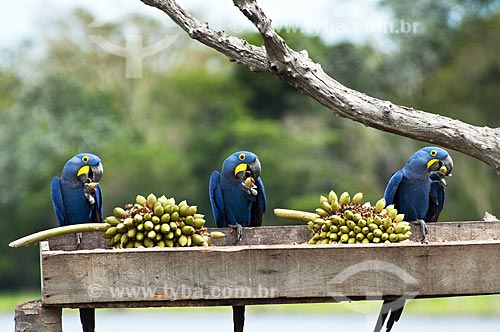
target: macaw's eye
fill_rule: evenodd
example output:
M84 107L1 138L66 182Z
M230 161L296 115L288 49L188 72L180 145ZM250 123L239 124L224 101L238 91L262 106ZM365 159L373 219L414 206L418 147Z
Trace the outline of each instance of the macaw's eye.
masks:
M431 150L430 153L430 155L434 157L435 156L437 155L437 151L435 150Z
M243 161L243 159L244 161L246 157L244 153L241 153L238 158Z
M89 157L87 156L83 156L82 159L83 162L86 163L89 161Z

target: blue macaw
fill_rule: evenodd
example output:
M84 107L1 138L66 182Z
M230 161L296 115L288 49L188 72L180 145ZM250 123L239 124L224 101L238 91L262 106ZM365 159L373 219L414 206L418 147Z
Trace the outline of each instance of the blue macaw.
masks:
M423 236L422 243L426 242L426 237L427 229L425 221L436 221L444 203L444 190L443 186L444 176L449 176L453 168L453 161L446 150L436 147L426 147L417 151L410 157L405 166L391 177L386 187L384 195L387 204L393 204L397 210L405 215L405 220L420 224ZM388 314L391 313L386 326L386 332L391 331L393 324L398 321L401 316L405 303L404 296L392 301L388 300L384 300L374 331L380 332ZM426 218L432 214L432 220Z
M242 233L242 227L256 227L261 226L266 207L266 198L264 185L260 177L261 167L258 157L253 153L246 151L240 151L232 154L223 162L221 174L217 171L213 171L210 178L209 187L209 194L212 210L217 227L229 227L237 229L237 238L241 241ZM245 306L233 306L233 316L234 332L243 332L245 314Z
M65 165L63 169L61 178L54 177L52 181L51 192L54 209L58 222L59 226L102 221L102 193L99 181L103 173L103 167L100 158L90 153L81 153L70 159ZM80 318L84 332L93 332L95 329L95 310L92 308L80 308ZM80 245L81 233L77 235L77 245Z

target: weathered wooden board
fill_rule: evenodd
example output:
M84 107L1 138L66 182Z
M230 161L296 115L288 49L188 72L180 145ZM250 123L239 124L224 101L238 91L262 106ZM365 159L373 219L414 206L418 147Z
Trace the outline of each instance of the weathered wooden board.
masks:
M62 319L61 315L62 311L60 307L50 307L42 306L42 302L38 299L33 301L27 302L17 306L15 312L15 332L62 332Z
M65 250L74 243L69 238L52 239L41 246L43 304L71 307L168 306L325 302L365 299L378 299L389 296L430 297L493 294L500 294L500 241L495 240L500 233L499 222L470 222L466 223L442 223L430 225L430 244L424 245L419 243L354 245L309 245L292 243L303 243L309 236L304 226L280 227L266 227L244 230L244 241L241 245L231 246L235 239L229 236L213 247L133 249L119 250L104 249L105 241L100 242L101 248L87 249L94 235L86 234L81 250Z

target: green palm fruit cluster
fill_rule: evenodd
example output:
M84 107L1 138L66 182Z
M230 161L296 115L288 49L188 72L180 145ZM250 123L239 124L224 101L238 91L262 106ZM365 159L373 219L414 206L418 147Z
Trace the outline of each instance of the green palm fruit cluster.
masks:
M197 213L197 206L191 206L184 200L177 204L174 198L167 198L163 195L157 198L154 194L150 194L146 197L140 195L136 196L135 204L126 204L125 208L115 207L112 216L108 216L105 220L110 226L103 235L109 240L109 245L116 248L171 247L209 246L212 238L219 238L225 235L220 232L209 232L205 226L204 215Z
M381 199L373 206L369 203L362 204L363 197L363 193L357 193L351 198L348 192L344 192L339 196L332 190L327 197L323 196L320 197L320 207L315 210L317 218L308 222L308 230L314 234L307 244L355 244L378 243L391 243L404 241L409 239L412 233L410 224L404 220L404 215L397 212L393 205L386 206L386 202L384 198Z

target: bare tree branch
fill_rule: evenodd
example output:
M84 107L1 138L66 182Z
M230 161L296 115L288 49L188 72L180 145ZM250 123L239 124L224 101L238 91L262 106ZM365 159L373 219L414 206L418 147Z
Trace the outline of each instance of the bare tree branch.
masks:
M255 0L233 0L234 4L256 26L264 41L264 47L258 47L250 44L245 40L229 35L222 31L216 31L195 19L173 0L140 0L145 4L155 7L163 11L191 37L227 56L229 60L242 64L252 71L267 72L288 83L306 95L310 96L332 111L334 115L353 120L374 128L449 148L464 153L484 162L500 173L500 129L474 126L457 120L399 105L372 97L344 86L322 71L321 65L314 62L309 58L307 51L298 52L290 48L272 27L271 21L257 4Z

